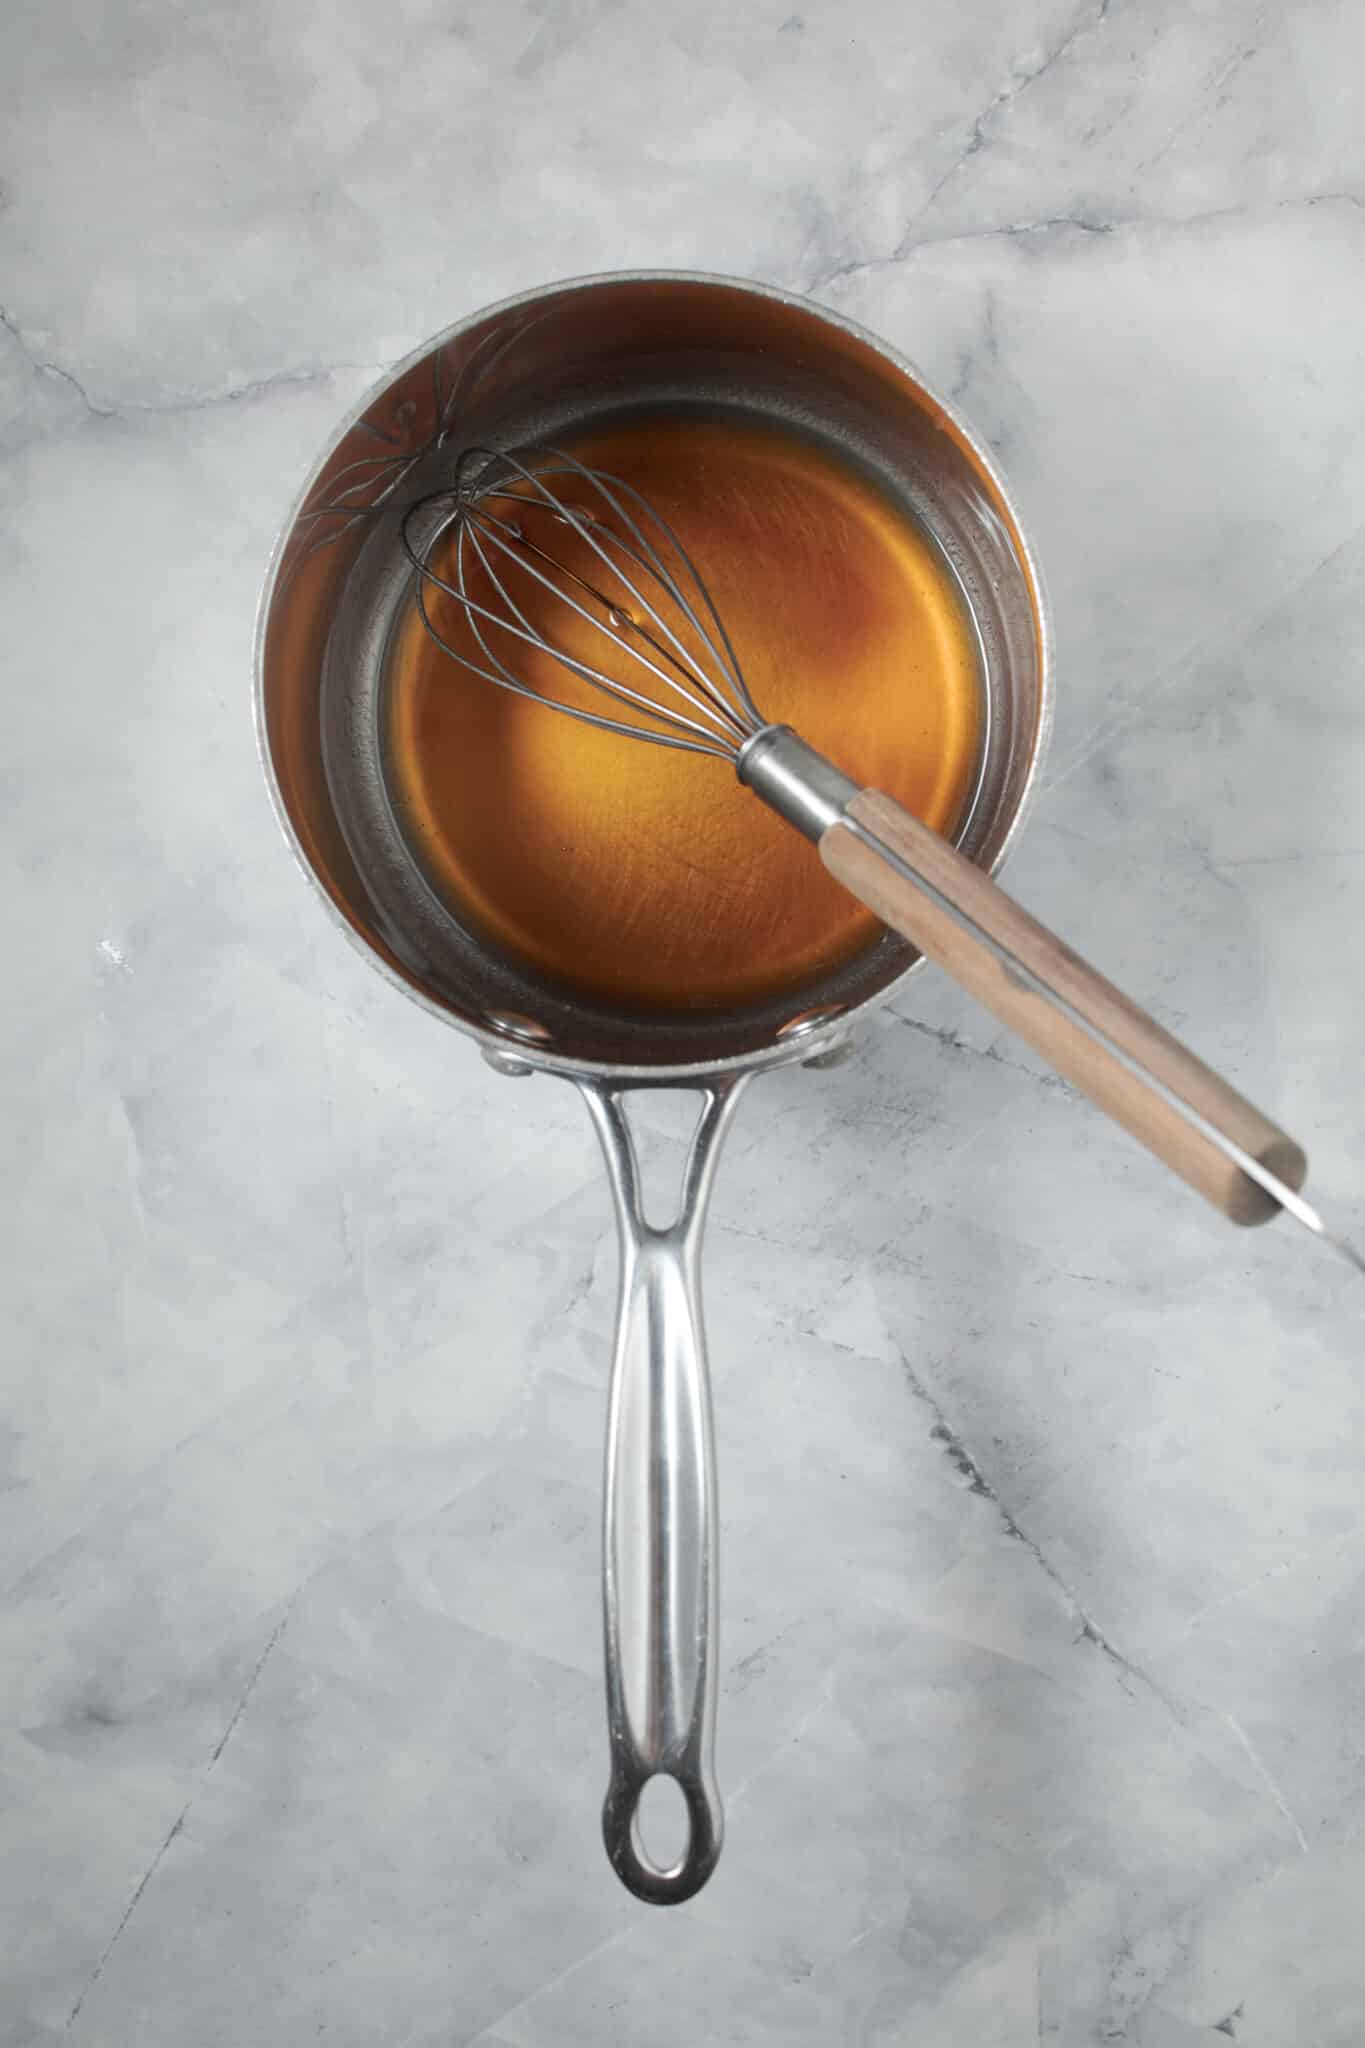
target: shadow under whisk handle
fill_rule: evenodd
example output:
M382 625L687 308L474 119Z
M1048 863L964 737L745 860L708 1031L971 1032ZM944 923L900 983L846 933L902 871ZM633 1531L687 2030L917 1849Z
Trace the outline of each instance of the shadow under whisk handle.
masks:
M994 884L985 872L887 796L858 786L786 727L765 727L739 757L739 778L818 845L825 867L872 911L946 971L1000 1021L1233 1222L1262 1223L1293 1198L1307 1174L1306 1156L1294 1141Z

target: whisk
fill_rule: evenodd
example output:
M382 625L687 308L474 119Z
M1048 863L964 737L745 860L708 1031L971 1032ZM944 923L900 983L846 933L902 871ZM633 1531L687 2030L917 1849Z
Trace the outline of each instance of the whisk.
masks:
M788 727L765 720L704 580L673 529L630 483L544 445L505 450L470 445L458 457L450 484L411 503L402 518L402 542L416 573L416 602L426 630L449 658L496 685L619 736L731 762L741 783L817 846L824 865L852 894L952 977L1062 1075L1236 1223L1259 1223L1283 1209L1365 1272L1365 1260L1300 1193L1308 1161L1294 1141L1013 901L975 863L885 795L860 786ZM561 698L526 676L546 669L589 686ZM458 645L442 631L442 600L457 606L473 641Z

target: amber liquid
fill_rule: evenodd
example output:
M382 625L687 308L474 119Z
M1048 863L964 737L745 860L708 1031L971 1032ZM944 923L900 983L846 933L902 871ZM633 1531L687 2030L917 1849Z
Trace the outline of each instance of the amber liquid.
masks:
M825 872L816 849L739 784L731 765L608 734L519 698L460 668L431 643L414 608L395 631L390 658L386 746L390 792L428 879L460 920L565 989L621 1008L682 1013L729 1007L792 988L845 961L876 938L878 923ZM705 578L761 712L789 724L861 783L887 791L934 828L951 832L969 801L979 758L982 688L975 635L957 586L933 544L868 478L802 437L742 419L677 415L647 417L581 437L570 445L580 461L629 480L671 524ZM529 587L521 602L534 623L624 680L629 670L601 637ZM546 659L496 636L493 643L524 680L560 698L610 712L614 708ZM440 630L479 659L465 625L449 603L439 613ZM544 543L565 555L562 527Z

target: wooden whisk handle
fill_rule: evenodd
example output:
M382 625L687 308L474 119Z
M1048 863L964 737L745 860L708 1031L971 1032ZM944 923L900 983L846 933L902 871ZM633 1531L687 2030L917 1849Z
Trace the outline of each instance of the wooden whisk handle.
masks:
M740 777L816 842L827 870L875 913L947 972L1001 1022L1224 1214L1239 1224L1259 1224L1282 1206L1246 1169L1257 1166L1295 1193L1306 1178L1307 1156L1291 1138L1001 890L984 871L880 791L860 790L786 729L768 728L741 758Z

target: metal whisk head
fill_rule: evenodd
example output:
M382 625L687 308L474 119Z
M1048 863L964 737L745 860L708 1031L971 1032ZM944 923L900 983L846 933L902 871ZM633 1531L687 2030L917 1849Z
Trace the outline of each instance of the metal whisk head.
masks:
M764 728L722 621L695 565L668 523L630 484L550 447L530 446L511 453L478 446L461 451L452 484L411 504L402 519L402 542L417 574L417 605L426 630L448 657L499 686L606 730L682 750L735 760L747 740ZM635 715L627 719L559 698L525 680L529 657L538 652ZM449 640L438 617L442 598L454 601L466 620L477 652ZM594 629L585 638L575 619Z

